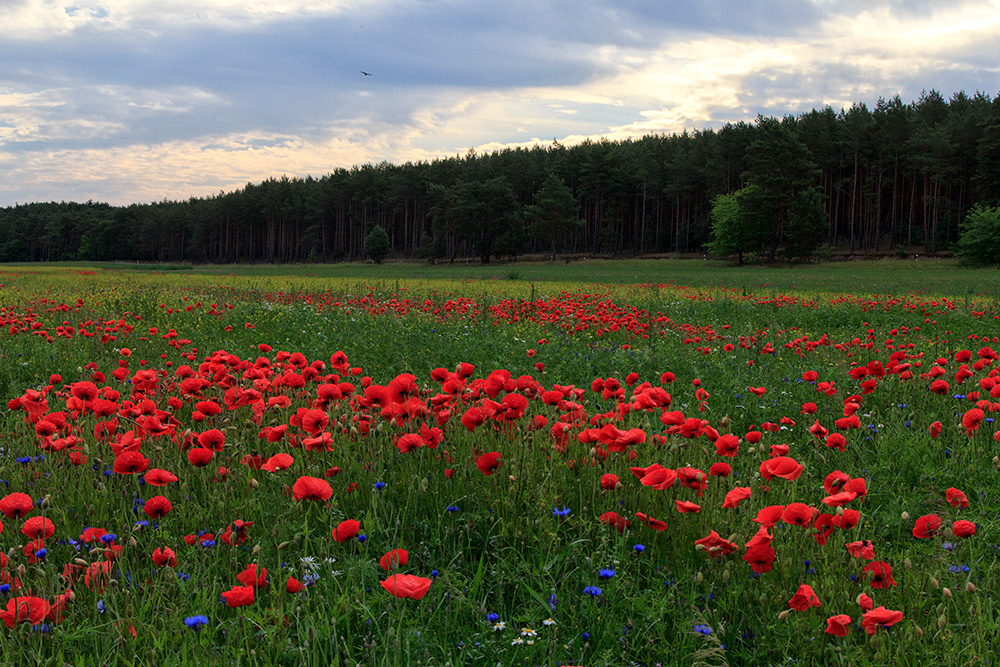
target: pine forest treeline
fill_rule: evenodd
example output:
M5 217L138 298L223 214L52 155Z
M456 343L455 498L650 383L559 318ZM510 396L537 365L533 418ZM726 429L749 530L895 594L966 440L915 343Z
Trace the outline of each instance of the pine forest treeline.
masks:
M676 135L650 135L635 140L586 142L580 145L507 149L417 163L368 165L338 169L320 178L273 178L212 197L123 206L94 203L31 203L0 209L0 261L125 260L210 263L339 261L365 259L365 237L378 225L389 237L389 258L490 259L529 253L641 254L701 252L712 240L712 202L747 186L748 170L762 164L799 164L796 182L822 193L823 218L820 243L853 252L937 252L955 247L964 215L976 204L994 206L1000 203L1000 95L955 93L949 100L932 90L910 104L898 98L880 99L872 109L859 102L839 113L828 107L783 119L765 118ZM769 247L795 249L794 230L778 226Z

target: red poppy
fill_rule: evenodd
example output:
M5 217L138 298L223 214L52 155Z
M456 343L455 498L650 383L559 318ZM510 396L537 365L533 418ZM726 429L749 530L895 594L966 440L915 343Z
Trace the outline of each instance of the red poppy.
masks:
M872 579L871 584L873 588L879 589L891 587L896 585L891 573L891 567L886 561L875 561L866 565L863 571L865 576L871 573Z
M424 445L423 439L418 434L412 433L408 433L397 438L395 444L396 448L402 453L408 453L419 447L423 447Z
M985 416L983 410L978 408L974 408L969 410L963 415L962 420L963 426L966 430L967 435L971 437L974 432L978 429Z
M913 536L917 538L929 538L933 536L940 527L942 522L941 518L935 514L928 514L917 519L912 532Z
M718 456L735 457L738 453L740 442L739 438L731 434L727 434L721 436L715 440L716 453Z
M360 528L360 522L356 520L346 520L340 522L333 532L332 535L335 540L339 542L345 542L351 539L357 535Z
M332 495L332 488L329 483L322 479L308 476L301 476L294 484L292 488L293 493L296 500L300 501L304 499L318 501L327 501Z
M834 525L843 530L848 530L856 526L860 520L860 512L852 509L845 510L835 518Z
M189 449L187 456L188 459L191 464L197 467L204 467L210 462L213 455L212 450L199 447Z
M116 457L114 464L114 472L121 474L132 474L146 471L149 468L150 460L146 458L137 450L125 450Z
M785 456L781 456L768 459L762 462L759 467L759 471L764 478L768 480L778 477L792 481L796 480L804 470L804 466L793 459Z
M9 599L5 609L0 611L0 617L9 628L13 628L16 623L27 623L31 625L36 625L42 622L49 613L51 606L46 600L33 596L16 596Z
M735 487L726 494L723 505L723 508L734 508L741 502L751 497L751 487Z
M624 530L630 526L630 522L629 520L619 516L616 512L610 511L599 516L599 521L603 524L611 526L617 529L620 534L624 534Z
M968 507L969 503L968 499L965 493L951 486L946 492L946 501L955 508L964 509Z
M873 635L879 626L888 627L903 619L903 613L900 611L888 610L883 605L864 614L862 618L862 625L868 635Z
M257 588L263 588L266 584L267 568L259 568L255 563L251 563L241 572L237 576L237 580L245 586Z
M646 473L640 480L642 485L650 487L657 490L663 490L668 488L673 485L677 478L677 473L672 469L660 467L658 463L648 468Z
M277 453L269 458L266 462L262 464L260 469L271 472L275 472L289 468L294 462L294 458L290 455L286 453Z
M172 508L170 501L162 495L158 495L147 500L143 507L143 511L152 519L157 519L161 518L170 512Z
M852 557L868 560L874 559L874 551L872 542L868 540L861 540L844 545Z
M668 527L667 523L663 521L649 516L641 512L636 512L635 516L638 520L654 530L660 532L665 531Z
M852 621L851 617L845 614L841 614L832 616L827 619L827 626L825 632L832 635L844 637L848 635L850 625Z
M432 583L432 579L404 574L395 574L380 582L381 586L388 592L398 598L408 598L419 600L425 596L429 589Z
M821 425L817 419L812 426L810 426L809 430L812 435L818 439L824 439L828 434L828 430Z
M802 583L796 592L788 602L789 607L797 611L805 611L811 607L816 607L821 606L821 603L811 586Z
M36 516L26 520L22 526L21 532L32 539L48 539L54 534L55 530L53 522L46 517Z
M156 565L161 567L166 566L171 568L176 567L177 563L175 552L168 547L163 547L162 549L158 547L152 554L151 558Z
M935 421L929 426L928 431L932 438L937 438L942 431L943 427L942 423L939 421Z
M492 475L501 466L501 455L497 452L488 452L479 457L476 464L477 468L486 476Z
M408 561L408 551L401 549L395 549L386 553L380 560L380 566L387 571L394 569L406 564Z
M223 592L222 595L228 606L232 608L251 605L255 599L254 586L234 586L231 590Z
M965 538L973 536L976 531L976 527L973 522L965 520L956 520L952 526L952 532L956 537Z
M305 586L299 581L293 577L289 575L286 585L286 591L291 594L295 594L300 592L304 590Z
M850 502L857 498L857 494L850 491L845 491L828 496L822 499L821 502L831 507L838 507Z
M172 472L158 468L148 469L143 478L146 484L153 486L165 486L166 484L178 481L178 479Z
M828 434L825 443L826 447L839 449L841 452L845 452L847 443L845 436L839 433Z
M796 502L786 506L782 514L782 521L794 525L802 527L809 527L812 522L813 508L801 503Z
M873 601L868 595L864 593L860 593L855 600L863 612L871 611L874 607Z
M708 476L715 476L726 477L730 475L732 471L732 469L730 465L724 462L718 462L711 465L708 471Z
M19 492L13 492L0 499L0 511L9 518L20 518L24 516L33 509L34 505L31 497L27 494Z
M681 513L696 513L700 512L700 506L692 502L679 500L675 500L677 511Z
M90 589L100 593L104 591L111 577L112 562L108 560L92 562L87 568L84 578L85 585Z
M769 572L773 569L773 563L776 557L776 553L769 543L759 543L748 546L743 556L743 560L749 564L754 572L761 574Z
M718 535L716 531L712 530L708 536L695 541L695 545L703 548L708 554L712 558L726 555L738 549L738 545L727 540Z
M217 429L211 429L197 435L197 441L200 446L215 452L219 452L223 451L225 443L225 436L223 432Z
M824 488L827 493L832 495L838 493L843 490L843 487L851 478L845 473L839 470L837 470L830 473L825 477L824 484Z
M761 509L753 520L765 528L769 528L774 526L781 520L785 509L785 505L772 505Z
M611 473L607 473L602 476L600 482L602 489L607 490L614 490L620 483L619 477L616 475Z

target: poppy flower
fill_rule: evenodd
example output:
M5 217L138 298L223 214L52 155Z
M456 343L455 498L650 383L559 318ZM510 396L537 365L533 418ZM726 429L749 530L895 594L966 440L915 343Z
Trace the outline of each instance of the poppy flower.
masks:
M765 460L759 465L759 471L764 478L768 480L778 477L788 480L793 481L799 478L805 467L793 459L785 456L781 456Z
M846 509L834 519L834 525L843 530L848 530L855 527L860 521L860 513L858 510Z
M225 444L225 436L223 432L217 429L211 429L199 434L197 438L197 442L202 447L217 452L222 452Z
M20 518L24 516L33 509L34 503L29 495L21 492L13 492L0 499L0 511L9 518Z
M146 484L153 486L165 486L166 484L178 481L178 479L172 472L158 468L148 469L143 478Z
M403 549L395 549L386 553L380 560L380 565L384 570L388 571L406 564L408 561L408 552Z
M629 520L619 516L616 512L610 511L599 516L599 521L603 524L608 525L618 530L619 534L623 534L625 529L631 525Z
M345 542L351 539L357 535L360 528L360 522L356 520L346 520L340 522L333 532L332 535L335 540L339 542Z
M296 594L304 590L305 590L305 586L299 581L293 577L289 575L286 585L286 591L291 594Z
M114 464L114 471L119 474L132 474L146 471L149 467L151 461L145 457L137 450L125 450L116 457Z
M718 456L735 457L738 453L740 442L739 438L731 434L727 434L721 436L715 440L716 453Z
M844 614L839 614L828 618L827 621L826 633L835 636L846 637L849 631L849 627L852 621L851 616Z
M861 540L844 545L852 557L868 560L874 559L874 551L872 542L868 540Z
M965 520L956 520L952 526L952 532L956 537L965 538L973 536L976 531L976 527L973 522Z
M171 568L176 567L177 563L175 552L168 547L163 547L162 549L158 547L152 554L151 558L156 565L161 567L166 566Z
M761 509L753 520L765 528L769 528L774 526L781 520L785 509L785 505L772 505Z
M951 486L946 492L946 501L955 508L964 509L968 507L969 503L967 496L961 491Z
M966 430L967 435L971 437L974 432L978 429L985 416L983 410L978 408L969 409L963 416L962 421L963 426Z
M9 599L5 609L0 610L0 617L8 628L13 628L16 623L27 623L31 625L36 625L42 622L49 613L51 606L46 600L33 596L16 596Z
M928 427L928 431L932 438L937 438L942 431L943 427L942 423L939 421L935 421Z
M479 470L486 476L492 475L501 466L501 455L497 452L489 452L478 457L476 465Z
M735 487L726 494L723 505L723 508L734 508L741 502L751 497L751 487Z
M417 448L424 446L424 442L420 435L413 433L408 433L397 438L395 444L396 448L402 453L408 453Z
M933 536L940 527L942 522L941 518L937 515L933 514L929 514L918 518L912 531L913 536L917 538L929 538Z
M708 476L715 476L726 477L730 475L732 471L732 469L730 465L724 462L718 462L711 465L708 471Z
M657 490L663 490L668 488L673 485L677 478L677 474L673 469L660 467L659 464L655 464L647 469L646 473L640 480L642 485L651 487Z
M703 550L707 551L708 555L713 558L726 555L738 549L738 545L727 540L718 535L716 531L711 530L709 535L704 538L695 541L696 547L700 546Z
M857 498L857 494L850 491L845 491L828 496L822 499L821 502L831 507L838 507L850 502Z
M111 575L112 562L108 560L94 562L89 565L85 573L84 580L85 585L90 589L99 593L103 592L109 582Z
M868 595L864 593L860 593L855 600L863 612L871 611L874 607L873 601Z
M835 448L842 452L845 452L847 443L845 436L839 433L834 433L828 435L825 441L825 445L830 448Z
M668 527L667 523L663 521L649 516L641 512L636 512L635 516L640 521L652 529L660 532L665 531Z
M231 590L223 592L222 596L229 607L234 608L253 604L255 599L254 586L234 586Z
M828 434L828 430L821 425L817 419L812 426L809 427L809 431L815 438L820 439L825 438Z
M263 588L266 584L267 568L259 568L255 563L251 563L241 572L237 576L237 581L246 586L257 588Z
M600 482L602 489L607 490L614 490L620 483L619 477L616 475L611 473L607 473L602 476Z
M742 557L745 562L749 564L754 572L761 574L767 573L773 569L773 563L776 557L776 553L769 543L759 543L748 546Z
M395 574L380 583L384 590L399 598L408 598L419 600L425 596L429 589L432 583L432 579L404 574Z
M903 613L900 611L888 610L883 605L864 614L862 618L862 626L868 635L873 635L879 626L888 627L903 619Z
M161 518L170 512L172 508L170 501L162 495L158 495L147 500L143 507L143 511L152 519L157 519Z
M327 501L332 495L332 488L329 483L322 479L308 476L301 476L293 485L292 490L296 501L300 501L304 499L318 501Z
M36 516L26 520L22 526L21 531L23 534L33 539L48 539L54 534L55 530L53 522L46 517Z
M213 455L212 450L199 447L188 450L187 457L191 464L197 467L204 467L209 463Z
M863 571L864 576L872 575L872 587L877 589L888 588L896 585L891 573L891 567L886 561L875 561L866 565Z
M692 502L679 500L675 500L677 511L680 513L696 513L700 512L700 506Z
M821 603L811 586L802 583L796 593L792 596L788 602L789 607L797 611L805 611L812 607L816 607L821 606Z
M271 472L275 472L289 468L294 462L294 458L290 455L286 453L277 453L269 458L266 462L262 464L260 469Z
M796 502L786 506L782 514L782 521L794 525L802 527L808 527L812 522L813 508L801 503Z

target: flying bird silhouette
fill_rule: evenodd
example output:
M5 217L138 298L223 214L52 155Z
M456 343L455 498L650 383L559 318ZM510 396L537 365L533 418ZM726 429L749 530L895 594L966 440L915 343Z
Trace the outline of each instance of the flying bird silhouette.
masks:
M371 74L367 72L363 71L360 72L365 76L371 76Z

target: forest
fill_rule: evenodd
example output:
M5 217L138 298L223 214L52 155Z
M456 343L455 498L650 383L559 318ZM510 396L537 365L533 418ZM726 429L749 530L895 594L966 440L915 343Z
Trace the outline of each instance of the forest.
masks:
M277 177L209 197L118 206L93 201L30 203L0 208L0 261L123 260L208 263L331 262L385 257L453 261L472 258L484 262L527 254L643 255L657 253L728 255L736 250L754 252L760 260L805 259L826 248L853 254L935 254L956 248L964 218L974 207L1000 204L1000 95L955 93L948 99L933 89L909 104L896 97L837 111L829 107L780 118L768 117L673 135L656 134L630 140L516 148L403 164L378 163L337 169L321 177ZM721 238L717 223L724 203L768 202L763 229L752 241ZM389 241L373 255L365 238L382 236Z

